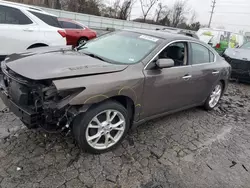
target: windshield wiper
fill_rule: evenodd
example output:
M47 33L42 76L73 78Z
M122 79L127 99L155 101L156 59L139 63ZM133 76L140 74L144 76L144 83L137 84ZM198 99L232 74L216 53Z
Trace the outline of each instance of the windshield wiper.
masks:
M84 54L89 56L100 60L103 61L108 62L105 60L101 57L92 53L83 52Z

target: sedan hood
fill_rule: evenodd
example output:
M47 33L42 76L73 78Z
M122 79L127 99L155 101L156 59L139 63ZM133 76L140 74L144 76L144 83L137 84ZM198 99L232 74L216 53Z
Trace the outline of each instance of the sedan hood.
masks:
M250 50L246 49L238 49L240 48L234 49L229 49L231 48L227 49L225 52L225 55L229 56L230 58L235 59L247 61L250 61Z
M97 74L110 73L120 71L126 69L127 65L117 65L108 63L95 58L93 58L82 53L72 50L72 47L43 47L39 48L25 52L26 53L13 54L7 57L5 61L8 68L20 75L27 78L34 80L54 79L61 78L77 76L90 75Z

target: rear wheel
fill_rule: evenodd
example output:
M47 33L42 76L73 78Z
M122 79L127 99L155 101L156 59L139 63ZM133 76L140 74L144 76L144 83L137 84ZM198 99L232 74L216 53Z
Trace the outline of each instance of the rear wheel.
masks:
M217 83L219 84L216 84L212 91L210 95L207 99L205 103L205 109L207 110L211 110L216 107L222 95L223 87L223 86L221 82Z
M87 42L89 40L85 37L81 38L80 38L77 43L77 46L81 45Z
M103 153L112 149L116 147L124 138L127 133L129 126L129 119L127 110L119 103L112 101L107 101L100 104L86 112L83 116L74 121L73 126L73 133L77 142L81 148L89 152L94 153Z

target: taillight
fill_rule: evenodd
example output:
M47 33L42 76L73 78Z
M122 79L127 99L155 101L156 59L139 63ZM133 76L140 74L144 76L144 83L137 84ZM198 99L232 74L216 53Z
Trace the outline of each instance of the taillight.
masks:
M66 32L62 30L58 30L58 32L63 38L66 37Z
M220 44L219 42L216 46L216 48L220 48Z

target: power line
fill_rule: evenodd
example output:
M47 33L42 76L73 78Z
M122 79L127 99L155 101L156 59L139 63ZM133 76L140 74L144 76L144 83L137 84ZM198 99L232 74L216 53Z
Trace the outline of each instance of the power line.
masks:
M250 14L250 12L213 12L216 14L247 14L245 15Z
M213 22L213 24L219 25L217 24L222 25L220 24L226 25L239 26L250 27L250 25L237 24L225 23Z
M216 2L216 0L213 0L212 3L212 9L209 21L208 27L210 28L212 20L213 15Z

